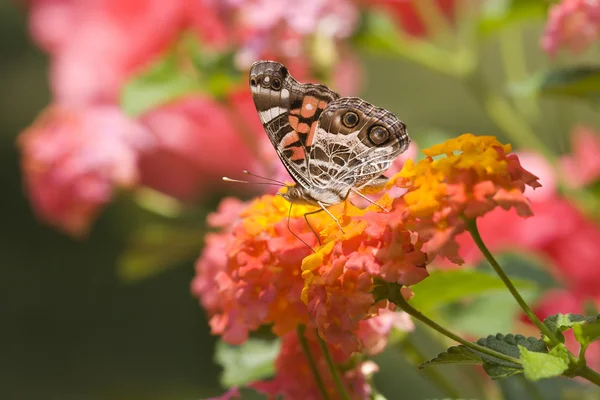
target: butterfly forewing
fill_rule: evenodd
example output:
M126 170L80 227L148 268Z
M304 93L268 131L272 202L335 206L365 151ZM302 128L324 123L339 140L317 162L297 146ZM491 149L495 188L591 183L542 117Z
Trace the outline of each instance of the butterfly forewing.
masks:
M253 99L260 118L266 131L282 162L294 180L303 187L307 188L311 186L308 170L308 158L314 138L318 119L328 104L340 96L323 85L313 84L303 84L296 81L282 64L270 61L260 61L253 64L250 71L250 83Z

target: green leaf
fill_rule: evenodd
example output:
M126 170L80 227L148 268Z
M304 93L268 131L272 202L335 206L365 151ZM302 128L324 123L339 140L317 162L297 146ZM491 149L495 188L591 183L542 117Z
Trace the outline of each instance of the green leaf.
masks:
M573 330L575 335L576 340L585 348L590 344L600 338L600 315L594 317L585 317L587 318L586 322L581 323L577 323L573 326Z
M206 93L217 98L222 97L227 93L238 83L241 76L234 66L233 58L234 52L218 52L203 47L194 35L184 35L167 54L126 84L121 94L120 102L125 112L132 116L137 116L155 107L193 93Z
M521 353L521 359L523 363L525 377L530 380L535 381L546 378L556 377L562 375L569 367L569 354L564 344L559 344L553 348L550 352L546 353L531 351L522 346L518 346Z
M180 227L176 227L163 224L144 225L144 228L134 233L127 248L121 255L117 263L117 272L120 279L126 282L138 281L155 275L168 269L180 262L191 260L198 255L202 245L204 232L199 230Z
M545 342L540 339L532 337L528 338L522 335L506 334L508 335L499 334L495 335L490 335L486 338L478 339L478 344L514 358L519 359L520 355L519 346L523 347L533 352L546 352L547 348ZM508 377L523 372L523 367L520 365L492 357L482 353L481 356L484 361L484 369L489 376L493 379L499 379Z
M434 358L422 363L417 367L420 369L424 369L432 365L449 364L483 364L483 359L472 350L462 345L451 347L446 350L446 351L439 354Z
M126 113L132 116L137 116L157 106L168 102L186 94L204 90L193 71L182 70L177 52L173 51L155 63L146 70L131 80L125 85L121 94L120 104Z
M482 35L490 35L495 33L500 30L510 27L512 24L519 23L529 20L540 20L545 18L547 13L547 4L539 0L498 0L494 1L483 2L480 14L480 19L479 30Z
M576 314L557 314L552 316L548 317L543 321L546 326L556 335L559 340L564 343L565 338L562 332L566 331L574 327L578 323L591 321L597 317L587 317L582 315Z
M432 365L443 364L482 364L485 371L493 379L499 379L518 374L523 372L523 367L519 364L503 360L460 345L461 346L451 347L447 351L440 354L435 358L419 365L420 370ZM477 344L517 359L521 356L518 348L522 347L532 352L546 352L547 348L545 344L542 340L535 338L527 338L521 335L504 334L498 334L489 336L478 340Z
M243 345L237 346L229 345L222 341L217 342L215 357L215 362L221 366L224 370L221 379L221 383L224 387L241 386L257 380L268 378L274 374L274 360L279 353L280 343L278 340L266 340L250 338Z
M460 269L433 272L428 278L410 287L415 294L411 301L411 305L420 311L425 313L438 307L470 297L492 292L506 291L506 287L498 277L490 273L473 270ZM514 279L513 282L520 291L536 291L537 285L533 282L522 279Z

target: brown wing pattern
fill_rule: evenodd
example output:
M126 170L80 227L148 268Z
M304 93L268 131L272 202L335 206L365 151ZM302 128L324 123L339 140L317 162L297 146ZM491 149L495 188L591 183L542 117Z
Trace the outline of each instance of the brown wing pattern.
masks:
M308 172L308 160L315 137L318 119L331 102L339 98L338 94L319 84L300 83L293 78L282 64L271 61L260 61L253 64L250 70L250 83L253 99L260 118L266 131L282 162L292 177L297 183L306 188L312 186Z
M405 125L393 114L385 109L379 108L359 98L349 97L332 101L320 116L308 160L310 177L314 187L323 188L331 188L342 196L352 188L360 189L380 184L385 180L380 176L391 164L396 157L407 149L410 142Z

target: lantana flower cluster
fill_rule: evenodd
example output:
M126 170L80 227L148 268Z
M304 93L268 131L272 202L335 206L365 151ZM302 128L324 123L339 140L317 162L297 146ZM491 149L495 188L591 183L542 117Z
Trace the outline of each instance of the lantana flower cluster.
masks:
M209 224L222 230L208 236L206 246L196 266L197 274L191 288L209 314L212 331L230 343L243 343L250 333L262 325L271 325L273 333L282 337L293 334L299 323L315 329L319 335L333 350L347 356L357 352L372 354L382 350L391 325L381 323L383 317L402 316L388 300L375 301L372 292L378 280L410 286L428 277L426 266L439 255L457 263L462 261L455 251L455 236L465 230L464 218L477 218L497 208L514 209L523 217L532 215L528 200L523 193L526 186L539 187L538 179L522 167L517 156L509 153L511 148L498 142L494 137L466 134L423 151L427 157L416 164L409 160L398 174L391 178L388 187L399 186L407 192L401 197L393 198L386 193L374 204L362 209L347 202L329 208L343 229L325 212L308 215L308 225L304 214L316 210L310 206L291 205L279 195L265 195L249 203L228 199L223 202L218 212L209 218ZM402 294L410 297L411 291L404 287ZM384 325L386 329L373 329Z
M445 257L458 264L462 264L463 260L458 254L458 246L454 238L465 230L465 219L474 219L484 215L498 207L505 209L514 208L521 217L533 216L529 200L523 195L526 186L536 188L541 186L537 177L523 168L516 154L508 154L512 149L510 144L503 145L493 136L476 136L472 134L465 134L424 150L425 159L416 164L409 160L401 172L388 183L388 187L397 186L408 190L402 199L410 216L407 221L410 228L419 232L428 243L428 251Z

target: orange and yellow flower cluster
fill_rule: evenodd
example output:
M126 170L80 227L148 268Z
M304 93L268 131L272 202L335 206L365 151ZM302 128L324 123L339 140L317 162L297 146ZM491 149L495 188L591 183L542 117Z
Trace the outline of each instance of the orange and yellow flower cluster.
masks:
M409 159L400 173L390 180L387 187L398 186L408 190L401 199L408 212L406 220L410 229L419 232L427 243L428 253L445 257L458 264L462 263L454 237L465 230L465 219L473 219L484 215L497 207L508 209L514 208L521 217L533 216L529 201L524 195L525 186L536 188L541 186L536 177L522 167L516 154L509 154L512 146L501 144L494 136L476 136L472 134L464 134L459 137L423 150L426 158L415 164Z
M219 211L208 219L212 226L221 228L221 232L208 235L204 252L198 261L193 289L211 318L212 332L230 343L243 343L250 333L263 325L271 325L273 333L281 337L289 337L300 323L315 329L333 351L348 356L357 351L371 354L382 350L393 324L381 322L393 316L403 316L386 300L375 302L372 292L376 281L381 280L409 286L428 277L426 266L438 255L460 264L455 236L465 230L465 220L479 217L498 207L515 208L522 217L532 215L528 200L523 194L525 186L538 187L537 178L522 167L517 156L510 153L512 147L500 143L494 137L467 134L422 151L427 157L416 164L409 160L401 171L390 180L387 188L400 187L406 191L401 197L393 198L387 193L375 204L361 210L348 202L328 208L339 221L341 227L325 212L309 215L310 228L304 216L314 208L305 206L292 206L281 196L265 195L247 204L230 199L224 201ZM410 329L410 325L402 324L404 330Z

